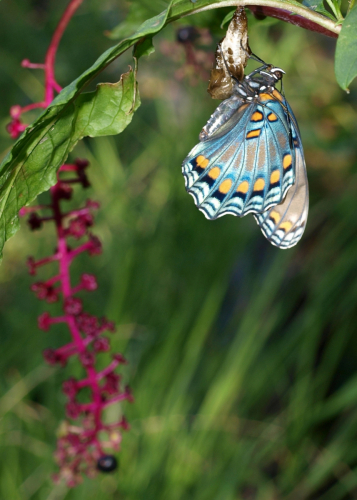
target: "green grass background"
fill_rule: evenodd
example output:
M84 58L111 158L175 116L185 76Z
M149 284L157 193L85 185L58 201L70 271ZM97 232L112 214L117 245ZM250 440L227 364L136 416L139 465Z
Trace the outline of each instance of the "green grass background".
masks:
M184 62L184 51L176 61L162 54L162 43L174 43L177 24L166 28L155 40L156 53L140 61L138 78L143 102L129 127L119 136L81 142L74 155L90 159L91 190L77 193L77 201L92 197L102 203L94 231L103 239L104 253L96 258L79 257L73 265L73 279L82 272L95 272L98 278L100 289L83 297L90 313L107 316L118 324L112 339L113 349L124 353L129 362L122 372L136 398L135 404L122 406L132 428L123 438L119 470L111 475L85 480L75 491L53 485L49 478L56 468L53 461L57 428L64 415L65 398L61 392L61 381L80 372L75 359L64 369L53 370L45 365L40 352L46 347L57 347L68 340L67 330L57 327L46 333L38 330L36 317L46 309L55 314L56 307L39 302L28 289L33 280L26 274L26 256L42 257L52 252L55 242L51 227L32 234L24 222L22 230L7 244L0 274L1 334L0 381L0 500L348 500L357 498L357 215L357 107L356 84L347 96L337 85L333 72L334 40L270 19L259 22L249 15L251 47L260 57L285 69L284 89L300 125L310 184L310 214L305 235L295 249L280 251L266 242L251 215L241 219L230 216L207 222L185 190L180 166L217 103L206 93L207 81L201 80L195 85L175 79L175 72ZM64 6L61 2L36 0L3 0L0 5L0 150L4 155L12 143L5 130L10 106L42 99L42 72L20 68L20 60L27 58L40 63ZM69 26L59 50L57 72L59 83L68 84L113 43L103 34L125 18L130 5L112 0L86 0ZM223 9L183 21L214 27L211 51L224 32L216 27L227 11ZM132 62L129 52L102 73L102 81L116 81ZM164 9L166 2L135 2L139 13L153 15Z

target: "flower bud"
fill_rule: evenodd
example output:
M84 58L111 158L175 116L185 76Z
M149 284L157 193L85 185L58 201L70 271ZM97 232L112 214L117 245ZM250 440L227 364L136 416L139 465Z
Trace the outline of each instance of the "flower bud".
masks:
M77 298L71 297L72 298L67 298L64 303L64 310L66 314L71 315L78 315L82 310L82 302L81 300Z

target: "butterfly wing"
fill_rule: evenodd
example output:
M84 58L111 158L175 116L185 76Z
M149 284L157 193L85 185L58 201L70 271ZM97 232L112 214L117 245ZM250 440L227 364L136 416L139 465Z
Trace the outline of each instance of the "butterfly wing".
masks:
M221 129L226 123L236 112L244 103L243 99L239 95L235 94L221 102L209 119L207 123L203 128L199 136L200 141L203 141L210 137L215 133Z
M274 245L282 249L290 248L295 245L300 240L305 229L308 215L309 198L306 168L301 140L295 119L290 107L288 107L292 120L291 124L293 141L295 152L295 170L296 180L294 185L288 192L283 202L273 207L264 213L255 215L255 218L265 237Z
M208 219L214 219L229 213L234 215L243 216L250 212L260 213L281 202L289 189L295 183L295 156L290 144L290 125L281 102L268 94L261 94L259 101L249 103L234 95L222 103L210 119L200 135L201 142L195 146L184 161L182 169L187 190L193 197L196 205Z

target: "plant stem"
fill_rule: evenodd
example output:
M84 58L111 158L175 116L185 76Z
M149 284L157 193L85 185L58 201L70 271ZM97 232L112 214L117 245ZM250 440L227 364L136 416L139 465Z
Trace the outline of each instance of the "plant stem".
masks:
M55 79L54 68L56 55L59 43L68 24L75 12L83 2L83 0L70 0L70 1L57 26L46 54L45 61L45 106L47 107L52 101L54 97L54 90L60 93L61 88L57 83Z
M244 6L254 11L258 8L262 8L263 13L265 9L267 14L293 24L296 24L312 31L318 31L328 36L337 37L341 29L335 22L320 14L294 1L276 0L216 0L212 2L209 0L199 0L194 4L186 0L175 3L172 7L169 18L169 22L193 14L222 7L233 7Z
M63 224L63 215L60 206L60 201L57 195L54 187L51 191L53 200L52 205L56 227L58 242L59 266L59 271L62 293L64 302L72 297L74 290L71 286L70 273L70 265L73 258L70 251L67 246L66 233ZM92 405L93 409L94 422L93 435L97 435L101 425L101 413L104 406L102 402L100 389L97 377L97 372L93 366L86 366L85 368L92 393L93 401ZM66 321L79 355L85 353L87 349L85 342L76 323L75 316L66 313L65 317ZM101 450L99 441L98 443L99 450Z

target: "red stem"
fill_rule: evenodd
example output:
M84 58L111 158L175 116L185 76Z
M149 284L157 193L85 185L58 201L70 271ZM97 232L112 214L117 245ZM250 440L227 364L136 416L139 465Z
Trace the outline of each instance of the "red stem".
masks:
M45 100L40 102L34 103L28 105L21 108L21 114L24 113L25 113L34 109L41 108L46 108L48 105Z
M53 36L45 58L45 102L47 107L51 103L54 97L54 89L58 92L61 90L55 79L54 68L56 55L60 41L67 26L72 17L84 0L71 0L68 5L59 22Z
M89 241L85 243L76 248L68 253L68 257L71 262L76 256L85 251L91 248L92 248L92 243Z
M112 373L119 364L119 361L115 360L114 360L104 369L101 371L97 373L97 379L99 380L103 378L109 374L110 373Z
M264 18L264 17L268 16L290 23L311 31L320 33L330 37L337 38L338 34L333 32L326 28L316 23L297 14L295 14L287 10L273 7L265 6L258 6L256 5L252 6L248 5L247 7L259 18L259 16Z
M81 209L75 210L73 210L69 212L63 213L64 218L65 217L69 216L73 217L77 216L90 214L90 209L86 207ZM67 184L67 179L66 182Z
M62 224L63 216L60 207L60 201L56 194L56 190L52 191L53 202L52 204L58 239L59 269L60 280L62 285L62 293L64 302L73 296L73 290L71 286L69 267L73 258L73 252L69 251L67 247L66 236L66 231ZM95 436L100 429L101 423L101 413L104 406L101 397L101 392L97 377L97 373L93 366L84 367L86 371L92 393L93 401L90 405L94 416L94 431ZM81 334L76 322L75 316L69 314L65 314L66 321L79 355L86 353L86 343ZM101 450L100 446L98 449Z
M36 262L36 267L38 267L54 261L59 260L59 254L57 253L53 255L42 259Z
M108 406L116 402L124 401L124 400L128 399L128 395L124 393L120 394L117 394L119 395L113 397L105 402L103 406Z

